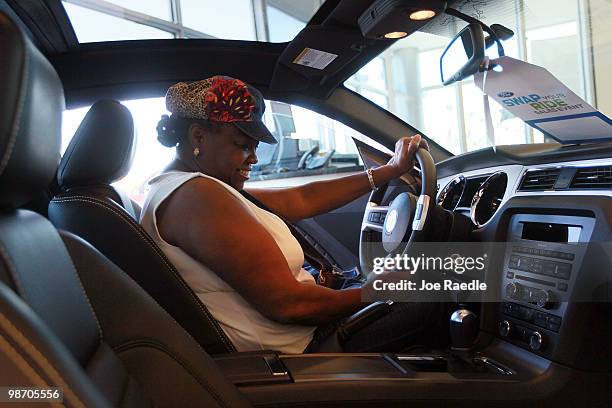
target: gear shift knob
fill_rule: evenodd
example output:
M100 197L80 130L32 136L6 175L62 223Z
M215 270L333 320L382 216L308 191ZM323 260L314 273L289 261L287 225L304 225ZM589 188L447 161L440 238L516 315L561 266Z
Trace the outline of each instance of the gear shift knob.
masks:
M478 316L469 310L465 309L456 310L450 317L450 324L451 350L466 351L473 346L479 332L479 321Z

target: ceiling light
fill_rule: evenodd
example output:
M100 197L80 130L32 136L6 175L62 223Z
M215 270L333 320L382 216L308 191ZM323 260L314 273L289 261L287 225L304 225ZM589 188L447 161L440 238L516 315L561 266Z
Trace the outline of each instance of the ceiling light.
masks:
M405 37L408 34L405 32L398 31L396 32L390 32L385 34L384 37L388 39L396 39Z
M418 21L430 19L436 15L436 12L432 10L420 10L410 14L410 19Z

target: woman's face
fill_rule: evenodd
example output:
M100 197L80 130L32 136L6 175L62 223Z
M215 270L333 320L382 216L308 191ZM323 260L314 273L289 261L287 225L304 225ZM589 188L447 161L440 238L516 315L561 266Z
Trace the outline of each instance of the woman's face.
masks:
M239 190L243 189L245 183L249 178L249 174L252 165L257 163L257 157L255 152L259 142L251 138L241 131L235 126L228 124L229 125L220 126L217 132L207 134L201 139L200 148L200 154L196 159L201 169L209 175L213 176Z

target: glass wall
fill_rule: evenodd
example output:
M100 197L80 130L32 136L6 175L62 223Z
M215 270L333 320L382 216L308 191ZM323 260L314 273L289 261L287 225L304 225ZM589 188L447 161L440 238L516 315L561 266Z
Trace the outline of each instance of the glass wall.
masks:
M75 29L79 42L87 42L158 38L217 38L279 42L291 40L303 28L323 2L323 0L234 0L223 2L208 0L65 0L63 3ZM303 108L273 101L266 101L267 108L264 120L279 142L276 146L261 144L258 150L259 163L253 167L250 183L285 185L289 183L298 184L307 178L360 170L363 166L352 137L386 151L382 146L338 122ZM134 118L137 143L135 159L129 174L116 184L138 202L142 202L146 181L173 159L174 151L160 145L156 140L155 128L160 116L166 112L163 97L122 102L131 112ZM63 152L89 108L65 111L63 123ZM384 84L384 78L371 78L376 87Z
M294 185L306 181L305 177L326 176L338 173L362 171L362 164L352 137L386 151L386 149L341 123L304 108L275 101L266 101L266 109L264 121L279 143L275 145L261 143L257 149L258 163L253 166L250 184L271 185ZM163 147L156 139L156 126L162 114L167 114L163 97L122 102L130 111L134 119L136 144L134 161L127 176L115 184L135 201L142 203L145 193L146 181L159 172L174 158L174 149ZM89 108L78 108L64 112L62 127L62 155Z
M488 140L483 105L483 95L470 78L447 87L441 85L439 70L439 59L451 36L465 26L464 22L448 19L440 22L395 43L379 57L373 60L345 83L347 87L358 92L375 103L385 107L456 155L491 145L543 142L544 135L528 126L491 100L492 117L495 129L495 140ZM508 0L496 2L496 7L462 10L489 24L500 23L516 32L512 39L504 42L506 55L545 67L577 94L608 116L612 116L611 78L612 66L612 3L606 0Z
M73 25L80 43L86 42L170 38L215 38L280 42L290 41L306 24L322 4L324 0L233 0L229 1L207 0L63 0L64 6Z

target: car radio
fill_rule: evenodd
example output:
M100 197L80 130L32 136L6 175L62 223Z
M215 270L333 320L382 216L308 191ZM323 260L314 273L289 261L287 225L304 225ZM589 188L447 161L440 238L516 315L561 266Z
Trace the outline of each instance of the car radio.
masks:
M546 355L551 354L557 342L565 311L580 270L584 253L594 227L594 219L586 217L528 214L516 214L511 217L508 231L501 292L502 301L498 325L499 335L530 350Z

